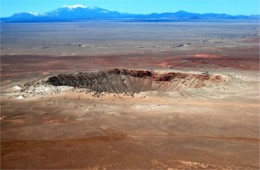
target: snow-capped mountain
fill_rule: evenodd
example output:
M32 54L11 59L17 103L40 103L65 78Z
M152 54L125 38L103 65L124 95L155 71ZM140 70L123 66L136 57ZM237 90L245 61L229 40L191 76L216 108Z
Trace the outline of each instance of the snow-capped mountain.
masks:
M119 17L120 18L126 15L104 9L96 7L91 7L80 5L74 5L72 6L65 6L49 12L43 13L27 12L19 13L15 14L10 17L2 19L4 20L2 21L21 22L32 22L37 21L35 22L52 21L76 21L83 20L104 19L110 19Z
M108 20L131 21L163 21L167 22L174 21L207 21L235 19L259 19L259 15L253 16L247 16L241 15L235 16L224 14L216 14L212 13L204 14L191 13L183 11L179 11L175 13L156 13L144 15L145 14L133 14L121 13L114 11L107 10L102 8L95 7L91 7L78 4L79 5L65 6L49 12L43 13L31 12L17 13L10 17L0 19L5 22L45 22L76 21L99 20Z

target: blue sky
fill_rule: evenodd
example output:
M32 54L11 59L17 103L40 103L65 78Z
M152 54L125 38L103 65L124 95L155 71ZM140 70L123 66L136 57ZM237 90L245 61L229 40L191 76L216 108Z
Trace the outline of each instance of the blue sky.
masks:
M88 6L94 6L104 8L109 10L113 10L121 12L136 13L147 13L158 12L156 13L165 12L175 12L179 10L184 10L189 12L204 13L210 12L219 13L225 13L234 15L239 14L251 15L252 14L259 14L259 0L0 0L1 4L0 15L3 17L9 16L15 13L20 12L47 12L66 5L71 5L80 4Z

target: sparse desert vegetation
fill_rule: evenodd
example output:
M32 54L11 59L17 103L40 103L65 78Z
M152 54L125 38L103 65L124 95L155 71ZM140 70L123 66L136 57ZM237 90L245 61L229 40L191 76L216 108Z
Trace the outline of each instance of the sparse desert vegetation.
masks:
M259 106L259 24L254 22L223 22L155 23L103 22L48 23L2 23L1 71L1 169L61 169L184 169L259 169Z

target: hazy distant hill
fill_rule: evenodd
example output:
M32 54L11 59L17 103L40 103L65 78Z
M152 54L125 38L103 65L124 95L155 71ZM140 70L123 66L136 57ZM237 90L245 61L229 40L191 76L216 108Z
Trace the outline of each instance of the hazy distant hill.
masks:
M131 21L135 22L142 21L147 21L145 22L154 21L170 22L181 21L209 21L232 20L243 20L247 19L251 20L255 20L259 19L259 15L253 15L249 16L241 15L232 16L234 15L221 14L207 13L205 14L191 13L183 11L179 11L175 13L159 13L145 14L147 15L141 14L136 14L120 13L115 11L111 11L104 9L96 7L88 7L80 5L76 5L74 6L70 6L56 9L50 12L44 13L18 13L6 18L0 19L5 22L37 22L74 21L78 21L101 20L108 20Z

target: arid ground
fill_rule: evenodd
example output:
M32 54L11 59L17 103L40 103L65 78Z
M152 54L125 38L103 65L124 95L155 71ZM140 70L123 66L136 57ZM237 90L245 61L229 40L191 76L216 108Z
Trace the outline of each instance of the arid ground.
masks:
M187 23L132 23L81 22L77 23L1 23L1 169L169 169L259 169L259 146L260 142L259 131L260 92L259 65L259 24L251 22Z

